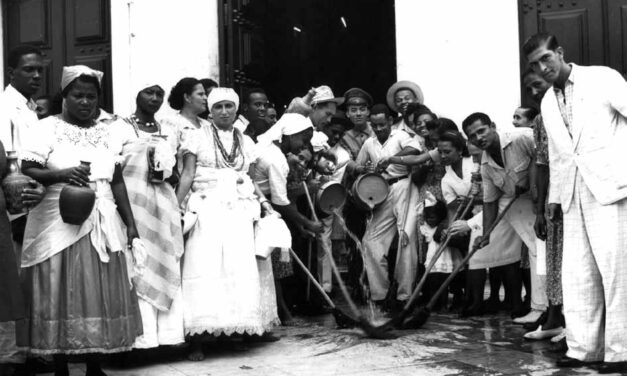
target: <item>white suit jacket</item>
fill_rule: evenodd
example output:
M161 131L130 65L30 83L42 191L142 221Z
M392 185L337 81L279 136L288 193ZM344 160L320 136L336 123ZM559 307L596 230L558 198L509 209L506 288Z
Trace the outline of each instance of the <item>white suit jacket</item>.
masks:
M571 138L558 107L558 100L552 87L547 91L542 101L541 110L549 142L549 157L550 179L549 203L558 203L562 205L562 210L567 211L570 206L574 191L576 173L578 169L583 180L598 202L605 206L627 197L627 119L627 83L619 73L612 69L600 66L579 66L572 64L571 78L573 83Z

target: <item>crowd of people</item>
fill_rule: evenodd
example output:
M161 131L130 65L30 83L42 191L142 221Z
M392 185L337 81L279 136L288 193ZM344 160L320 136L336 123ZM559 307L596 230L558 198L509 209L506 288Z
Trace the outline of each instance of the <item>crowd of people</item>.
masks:
M597 363L601 373L625 370L627 350L627 274L620 272L627 267L627 172L621 164L620 148L627 143L627 83L617 72L605 67L585 67L567 62L555 36L539 33L525 42L522 53L530 65L520 80L537 105L513 109L512 126L496 125L487 113L474 112L459 124L430 110L420 87L412 81L396 81L386 93L386 103L376 103L364 89L350 88L339 98L324 84L294 99L280 117L263 89L249 89L243 97L209 79L183 78L169 91L152 81L136 86L136 111L128 116L111 115L99 107L103 73L82 65L63 67L59 101L37 95L43 77L42 53L33 46L18 46L7 55L10 82L0 97L0 168L6 171L5 151L16 152L21 171L29 180L20 197L28 211L0 216L0 362L14 364L15 373L30 374L36 358L52 359L56 376L68 375L68 360L86 362L86 375L104 375L100 363L103 355L189 343L189 360L203 360L203 343L217 336L264 342L280 340L271 332L276 325L299 325L293 315L330 311L322 295L336 296L338 263L355 300L371 302L382 315L391 316L412 305L416 285L424 286L417 300L437 311L453 311L464 317L505 312L526 329L525 339L554 341L568 350L557 362L559 366L576 367ZM311 202L330 184L342 186L347 195L344 205L330 212ZM371 204L360 194L360 183L372 192L381 199ZM154 118L166 99L175 115ZM82 219L67 219L67 196ZM278 245L286 235L292 244ZM311 274L321 291L312 288ZM436 293L450 280L444 294ZM484 298L487 279L490 293Z

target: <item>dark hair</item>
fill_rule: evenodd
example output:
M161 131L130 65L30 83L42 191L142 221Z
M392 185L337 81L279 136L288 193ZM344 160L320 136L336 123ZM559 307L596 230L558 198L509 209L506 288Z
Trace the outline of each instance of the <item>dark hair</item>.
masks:
M530 54L537 49L545 45L547 49L554 51L560 46L555 36L551 34L542 32L534 35L528 38L524 43L522 48L523 52L526 56Z
M450 142L454 148L460 151L463 157L469 157L470 155L467 144L466 140L460 132L456 130L454 131L450 130L438 131L439 137L439 142Z
M211 79L207 78L204 78L199 80L205 89L211 87L219 87L219 84L215 81Z
M537 109L534 107L519 107L523 110L523 114L526 118L530 120L534 120L535 118L539 113L538 109Z
M424 213L425 217L431 215L431 214L435 215L438 219L438 222L442 222L447 216L447 209L446 205L443 201L439 200L436 200L436 202L434 206L425 207L424 209Z
M479 112L475 112L470 115L463 120L462 124L462 128L465 134L468 135L467 132L467 127L468 127L472 124L477 121L481 121L482 124L490 126L492 122L488 115L484 113Z
M384 114L384 115L386 119L391 116L390 115L390 111L387 105L379 103L380 104L375 104L370 110L370 115Z
M446 118L435 118L435 119L427 122L425 127L429 130L438 130L439 132L450 131L459 131L459 129L455 123L455 122L450 119Z
M524 81L528 76L535 75L540 76L539 74L534 71L531 67L529 67L525 69L521 76L521 81L525 82Z
M263 94L267 96L267 95L264 89L260 88L249 88L251 89L247 89L244 93L243 100L242 104L249 104L250 102L250 96L255 93Z
M74 87L75 83L79 81L83 83L88 83L92 84L96 87L98 95L100 96L101 94L101 89L100 84L97 78L93 76L82 74L69 83L61 92L62 98L66 98L70 90Z
M34 46L30 45L20 45L15 47L10 50L7 56L7 63L9 67L13 68L17 68L19 61L22 56L30 54L35 54L39 56L43 56L41 50Z
M185 77L177 82L173 88L172 88L168 98L168 102L170 106L175 110L181 110L184 105L184 94L190 95L193 91L195 86L199 84L202 85L201 81L195 78L191 77Z
M410 125L409 117L413 115L415 121L419 116L424 115L429 115L435 119L439 118L425 105L420 103L409 103L405 115L402 117L406 124Z

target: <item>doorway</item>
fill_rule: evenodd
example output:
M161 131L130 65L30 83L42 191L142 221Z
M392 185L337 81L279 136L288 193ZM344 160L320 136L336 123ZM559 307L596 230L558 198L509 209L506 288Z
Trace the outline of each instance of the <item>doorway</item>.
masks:
M271 101L281 110L293 97L304 95L309 88L325 84L331 87L337 97L348 89L357 86L369 92L376 102L385 102L386 91L396 80L395 12L393 0L222 0L220 16L221 64L221 85L234 87L241 94L248 88L258 86L266 90Z

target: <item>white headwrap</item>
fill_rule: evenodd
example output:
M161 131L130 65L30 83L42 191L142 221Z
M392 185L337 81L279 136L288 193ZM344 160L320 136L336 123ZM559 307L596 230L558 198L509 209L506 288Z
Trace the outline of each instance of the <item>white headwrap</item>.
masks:
M75 65L73 66L64 66L63 68L60 87L62 91L71 83L77 78L82 75L95 77L100 85L104 74L100 71L98 71L83 65Z
M137 94L145 89L157 86L163 90L164 90L162 85L153 81L145 81L138 83L134 91L135 95L137 95Z
M213 106L214 105L222 101L229 101L234 103L237 111L239 104L239 97L235 91L231 88L221 87L215 87L210 93L207 100L208 108L210 112Z
M313 125L309 118L296 113L286 113L267 131L258 137L258 142L260 145L265 144L269 144L275 141L280 141L285 134L287 136L296 134L310 128L313 129Z
M431 192L427 191L426 190L425 201L425 207L432 207L436 205L437 204L437 200L436 198Z

